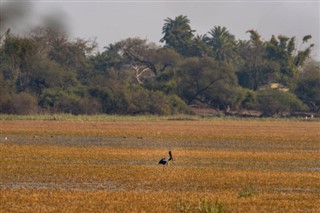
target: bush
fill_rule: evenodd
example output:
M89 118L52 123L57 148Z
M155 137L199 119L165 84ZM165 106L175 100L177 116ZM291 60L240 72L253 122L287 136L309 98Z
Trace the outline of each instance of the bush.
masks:
M82 98L77 96L69 95L65 95L67 96L63 96L59 103L55 108L56 109L60 112L72 114L76 115L83 114L97 114L101 113L101 104L94 99L84 98Z
M125 93L128 94L129 102L128 100L129 105L127 110L128 114L151 114L166 115L171 114L171 110L168 98L163 93L159 91L155 91L155 92L147 90L139 86L135 86L137 87L133 87L129 92Z
M175 208L177 212L191 212L194 207L193 208L192 203L188 202L189 201L180 200L176 202Z
M177 114L181 113L186 114L191 114L192 112L189 108L187 104L179 97L176 95L172 95L168 96L168 97L171 110L171 114Z
M54 89L48 89L44 91L44 92L40 97L39 101L39 105L44 109L50 112L58 113L68 113L77 115L80 114L97 114L102 112L102 107L100 103L96 98L92 98L82 97L75 94L71 92L72 93L67 93L63 91Z
M33 114L38 112L37 99L33 96L30 94L23 92L18 94L2 93L1 91L0 100L0 113L13 114L19 114L24 115L29 114Z
M167 95L160 91L155 91L147 90L143 88L139 87L139 88L136 87L128 93L130 97L128 109L128 114L149 114L166 115L184 113L191 113L186 103L176 95Z
M256 195L257 195L257 193L254 187L250 186L245 186L244 189L243 187L239 193L239 198L243 198L252 197Z
M205 200L201 200L203 201L199 201L199 205L198 208L199 212L204 213L221 213L225 212L224 208L222 204L220 202L216 201L215 204L213 204L209 201Z
M131 115L148 114L165 115L181 113L185 113L189 112L188 107L178 96L174 95L167 95L160 91L154 91L146 89L138 85L127 87L119 86L119 85L112 88L106 87L96 87L89 89L89 94L97 100L101 105L103 113L112 114L129 114Z
M302 111L307 110L307 107L293 94L289 92L286 92L274 89L268 89L262 89L257 92L257 108L262 112L264 116L282 116L297 111Z
M197 205L187 201L181 200L177 201L176 205L175 206L175 210L178 212L191 212L210 213L224 213L225 211L223 204L217 200L214 204L206 199L202 200L200 200Z
M247 89L243 89L244 91L244 97L241 104L242 108L247 109L254 109L256 106L257 96L255 91Z

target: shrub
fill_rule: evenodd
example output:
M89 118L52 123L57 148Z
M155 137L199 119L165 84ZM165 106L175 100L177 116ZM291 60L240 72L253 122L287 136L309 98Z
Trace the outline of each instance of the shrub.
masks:
M191 203L187 201L180 200L178 201L177 202L175 208L177 212L191 212L192 208L192 203Z
M181 113L186 114L191 114L192 112L189 108L187 104L179 97L176 95L172 95L168 96L168 97L171 110L171 114L177 114Z
M51 112L58 112L74 114L76 115L81 114L97 114L102 112L102 107L99 101L95 98L91 98L83 97L79 96L79 94L75 94L74 91L67 93L63 91L54 89L46 89L39 99L39 105L44 109Z
M257 92L257 105L258 109L262 112L264 116L279 116L292 113L293 112L298 111L302 111L307 109L305 105L293 94L289 92L286 92L274 89L262 89Z
M168 99L162 92L158 91L150 91L138 86L133 88L126 94L129 94L129 99L128 114L151 114L166 115L171 114L170 104Z
M241 104L242 108L249 109L254 109L256 106L257 96L255 91L247 89L244 89L244 97Z
M188 112L188 107L185 102L182 101L178 96L174 95L167 95L160 91L154 91L146 89L138 85L139 86L133 86L126 89L121 97L124 98L122 106L123 112L120 114L130 114L134 115L141 114L146 114L167 115L180 113L184 113ZM116 102L119 103L119 101Z
M223 205L218 201L217 201L213 204L209 201L205 199L206 200L199 201L199 205L198 208L199 212L204 213L224 213L225 211Z
M197 205L187 201L180 200L176 202L175 209L178 212L191 212L210 213L224 213L225 211L223 204L221 203L217 200L214 204L206 199L202 200L200 200Z
M243 188L242 188L240 192L239 193L239 198L253 197L254 196L258 193L255 192L255 189L251 186L247 186Z
M14 114L20 114L24 115L29 114L33 114L38 112L37 100L35 97L28 93L23 92L21 93L15 94L3 93L1 94L0 103L0 111L1 113Z
M68 113L76 115L83 114L97 114L101 112L101 106L99 102L98 102L94 99L85 98L81 98L77 96L69 95L70 96L66 95L67 96L63 96L57 107L58 112Z

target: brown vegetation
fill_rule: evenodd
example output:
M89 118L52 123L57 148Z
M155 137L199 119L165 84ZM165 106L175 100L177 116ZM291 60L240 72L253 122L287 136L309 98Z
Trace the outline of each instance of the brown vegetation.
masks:
M1 138L0 143L1 169L0 184L0 212L179 212L200 212L205 204L217 209L217 203L227 212L317 212L320 206L318 197L320 192L319 173L319 122L231 120L169 121L160 120L148 121L118 121L112 122L82 121L7 121L1 120L0 125ZM168 166L157 165L159 159L166 156L169 149L173 152L174 161Z

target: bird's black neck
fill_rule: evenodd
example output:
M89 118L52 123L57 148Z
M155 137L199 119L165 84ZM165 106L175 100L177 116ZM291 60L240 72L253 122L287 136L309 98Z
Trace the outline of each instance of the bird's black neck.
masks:
M171 152L169 152L169 157L170 155L169 160L170 161L173 159L172 156Z

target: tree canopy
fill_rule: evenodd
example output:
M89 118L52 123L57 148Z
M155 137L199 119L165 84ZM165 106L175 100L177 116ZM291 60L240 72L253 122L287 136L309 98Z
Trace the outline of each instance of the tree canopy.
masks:
M166 114L191 113L189 105L207 107L225 111L236 110L258 110L267 116L304 111L319 113L320 105L320 74L319 63L309 58L314 45L308 43L312 36L307 34L300 43L294 38L283 35L274 35L268 40L263 39L257 31L248 29L248 40L238 40L226 27L215 26L203 35L196 35L187 16L180 15L174 18L165 18L162 30L162 46L141 38L132 37L110 44L101 51L97 51L97 44L93 41L79 39L73 40L63 33L50 28L35 28L27 36L20 36L8 31L1 36L0 47L0 113L8 113L27 114L44 112L49 113L94 114L102 113L115 114ZM297 48L298 42L302 45Z

